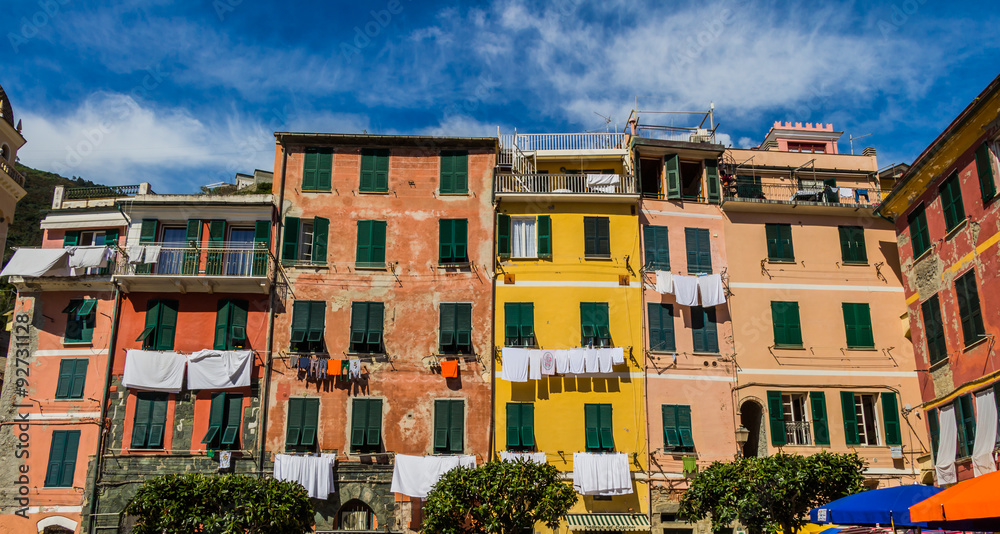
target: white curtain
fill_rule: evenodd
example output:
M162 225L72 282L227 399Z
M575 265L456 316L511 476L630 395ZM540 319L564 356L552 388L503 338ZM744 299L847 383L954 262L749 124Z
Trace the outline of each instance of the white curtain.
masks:
M988 389L975 396L976 404L976 426L977 430L972 455L972 463L975 476L996 471L996 467L993 455L996 442L998 418L993 389Z
M536 230L536 222L534 219L516 218L511 218L511 235L512 257L517 258L533 258L537 256L536 247L537 243Z
M957 450L957 425L954 404L940 408L939 413L940 430L935 468L938 486L957 483L957 476L955 465Z

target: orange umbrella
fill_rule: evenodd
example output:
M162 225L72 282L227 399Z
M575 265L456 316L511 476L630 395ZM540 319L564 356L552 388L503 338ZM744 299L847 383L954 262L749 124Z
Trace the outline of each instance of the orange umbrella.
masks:
M916 522L937 522L1000 518L1000 472L993 472L957 484L940 492L933 496L910 507L910 519Z

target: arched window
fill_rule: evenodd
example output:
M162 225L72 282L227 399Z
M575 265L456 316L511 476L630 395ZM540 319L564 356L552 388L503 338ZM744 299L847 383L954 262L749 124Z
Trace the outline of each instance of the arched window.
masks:
M351 500L342 506L338 514L339 522L339 529L349 531L363 531L372 530L378 528L378 521L372 509L360 500Z
M10 151L9 147L5 144L1 145L0 146L0 157L6 161L10 162Z

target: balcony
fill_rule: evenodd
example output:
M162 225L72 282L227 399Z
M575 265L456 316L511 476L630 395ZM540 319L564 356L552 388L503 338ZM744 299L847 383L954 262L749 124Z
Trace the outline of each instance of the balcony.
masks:
M786 439L787 445L812 445L810 421L791 421L785 420Z
M86 200L135 196L139 193L140 185L125 185L123 186L106 186L88 187L66 188L64 200Z
M570 156L577 157L600 156L627 156L629 148L629 136L624 133L559 133L525 134L502 134L498 133L500 151L497 162L498 167L512 169L514 173L535 173L535 164L538 157L553 157Z
M25 177L4 159L0 156L0 174L6 175L13 183L3 183L3 188L8 190L18 201L26 195L25 186ZM18 187L14 187L15 183Z
M639 195L638 181L634 175L600 174L514 174L512 175L498 175L495 179L495 193L498 197L506 199L523 199L528 200L540 198L585 201L634 201Z
M873 209L880 203L881 196L875 184L855 181L842 185L827 185L819 181L810 181L783 179L763 180L740 176L735 179L723 180L722 186L723 196L723 205L730 210L755 211L774 211L777 204L795 208L828 212L832 207L855 211L860 208Z
M215 247L186 247L173 243L149 243L144 248L128 247L118 254L115 267L115 279L121 282L125 291L164 291L222 293L268 293L275 264L274 257L268 249L249 247L244 243L222 243ZM159 246L159 256L151 263L137 262L129 258L129 254L141 253L143 262L153 250Z

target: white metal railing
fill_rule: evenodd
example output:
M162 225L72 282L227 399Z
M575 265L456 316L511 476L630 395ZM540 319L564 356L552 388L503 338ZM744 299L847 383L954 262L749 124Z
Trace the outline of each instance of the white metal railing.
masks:
M786 440L789 445L808 445L812 444L811 437L811 431L810 422L806 421L789 421L785 420Z
M200 247L180 246L176 243L148 243L141 249L126 247L118 254L115 271L115 275L152 275L266 277L273 264L273 258L268 248L248 246L244 243L233 244L223 243ZM155 262L146 263L152 251L151 247L159 247L159 252ZM142 261L137 262L130 259L129 254L141 251Z
M0 171L2 171L6 174L23 188L25 184L25 180L24 176L5 160L0 156Z
M607 133L563 133L513 134L501 135L500 144L502 148L511 148L515 146L524 152L555 150L624 150L628 148L627 144L628 138L627 134L606 132Z
M512 193L575 194L639 194L638 182L635 176L629 175L571 174L517 174L513 175L500 175L496 177L495 190L497 194Z

